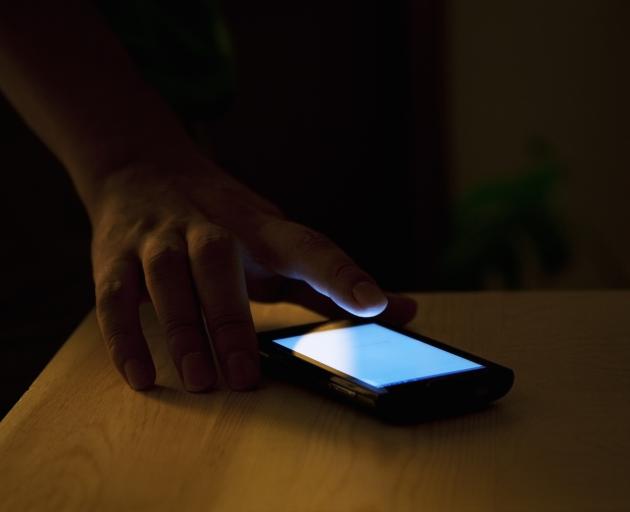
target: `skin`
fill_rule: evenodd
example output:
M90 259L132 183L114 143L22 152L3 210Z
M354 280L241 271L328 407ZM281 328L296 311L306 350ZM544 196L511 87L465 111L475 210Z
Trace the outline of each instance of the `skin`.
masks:
M199 151L162 99L139 76L120 44L88 2L70 0L61 3L28 1L0 5L0 88L17 110L66 167L87 210L93 228L92 253L98 322L114 365L133 389L151 388L157 375L139 322L138 306L145 296L151 300L166 335L169 350L187 391L202 391L217 385L219 369L230 387L239 391L255 387L261 378L256 337L248 300L295 302L328 316L377 316L402 325L415 315L415 303L406 297L384 294L371 276L358 267L348 255L324 235L287 219L277 207L244 186ZM206 330L216 354L214 362Z

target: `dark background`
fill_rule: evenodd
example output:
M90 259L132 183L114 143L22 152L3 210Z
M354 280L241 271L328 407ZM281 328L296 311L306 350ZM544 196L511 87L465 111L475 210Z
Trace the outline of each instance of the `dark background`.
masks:
M229 171L281 205L293 218L326 232L391 290L415 290L517 288L626 288L630 283L630 244L627 234L629 176L627 148L630 81L628 77L626 31L629 11L626 2L532 2L510 5L498 1L430 0L381 3L232 0L225 6L237 57L237 102L227 115L194 128L201 145L208 145ZM0 415L10 407L93 304L89 263L89 225L64 171L6 104L0 105L0 150L2 235L0 305Z

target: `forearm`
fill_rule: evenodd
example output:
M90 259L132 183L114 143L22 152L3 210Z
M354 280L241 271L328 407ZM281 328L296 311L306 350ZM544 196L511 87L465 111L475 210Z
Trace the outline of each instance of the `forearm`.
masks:
M38 1L7 2L0 5L0 88L24 119L67 168L84 202L90 203L101 182L107 175L150 149L165 151L190 144L175 116L157 94L140 77L122 46L89 2L80 0L65 0L64 2Z

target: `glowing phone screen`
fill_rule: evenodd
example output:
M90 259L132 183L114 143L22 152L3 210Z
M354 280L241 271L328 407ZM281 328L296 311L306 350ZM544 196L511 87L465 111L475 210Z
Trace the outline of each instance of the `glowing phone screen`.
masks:
M392 330L377 324L364 324L315 332L272 340L276 343L291 350L298 356L305 356L357 379L379 388L422 379L483 368L480 364Z

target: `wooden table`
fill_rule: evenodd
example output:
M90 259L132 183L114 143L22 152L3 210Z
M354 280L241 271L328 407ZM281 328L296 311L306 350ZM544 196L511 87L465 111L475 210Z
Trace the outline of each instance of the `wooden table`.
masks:
M495 407L466 416L405 427L387 425L340 404L293 386L272 381L263 389L250 393L218 392L191 395L181 390L150 309L142 311L149 340L158 352L159 388L139 394L126 387L109 363L93 315L89 315L0 425L0 511L78 510L347 511L630 511L630 291L574 293L494 293L417 295L421 311L411 327L515 368L517 378L514 390ZM253 306L259 329L309 321L318 317L292 306Z

